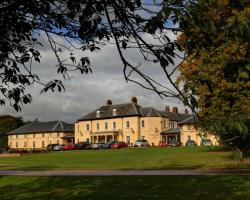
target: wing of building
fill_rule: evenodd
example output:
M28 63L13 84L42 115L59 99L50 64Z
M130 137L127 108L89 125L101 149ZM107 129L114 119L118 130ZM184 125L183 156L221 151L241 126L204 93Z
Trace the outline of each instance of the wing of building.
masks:
M191 140L195 142L197 145L201 145L202 139L210 139L213 145L219 145L219 143L217 139L215 134L199 129L196 125L198 122L198 118L193 116L191 116L186 119L178 123L179 126L181 131L181 140L182 144L186 145L186 142Z
M167 106L163 112L152 107L143 107L138 104L136 97L132 97L131 102L129 103L113 105L111 100L107 101L106 105L100 107L83 117L79 118L75 124L75 141L78 142L89 141L93 143L100 142L107 142L112 140L123 141L131 145L138 139L146 139L152 145L157 145L161 141L165 141L173 139L180 140L180 131L178 123L191 116L186 113L184 114L178 112L178 108L174 106L172 113ZM175 130L175 132L166 132L170 130Z
M66 144L73 143L74 141L74 126L73 124L69 124L62 121L52 121L48 122L37 122L29 123L12 131L8 134L8 144L11 149L46 149L48 144Z

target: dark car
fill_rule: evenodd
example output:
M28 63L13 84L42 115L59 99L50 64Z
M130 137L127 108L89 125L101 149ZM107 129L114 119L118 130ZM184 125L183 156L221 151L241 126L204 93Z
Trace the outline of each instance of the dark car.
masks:
M160 141L158 145L160 147L168 147L168 142L164 141Z
M201 142L201 146L213 146L213 144L211 140L209 139L202 139Z
M117 142L118 141L113 141L106 143L100 146L101 149L110 149L113 144Z
M186 143L187 148L188 147L193 146L197 146L196 142L193 140L188 140Z
M124 148L128 147L127 143L123 142L115 142L115 143L111 145L112 150L113 149L117 149Z
M176 147L181 146L181 143L179 141L175 140L170 140L168 143L168 145L172 147Z
M75 149L79 150L86 149L91 149L91 143L87 141L85 142L80 142L75 144Z

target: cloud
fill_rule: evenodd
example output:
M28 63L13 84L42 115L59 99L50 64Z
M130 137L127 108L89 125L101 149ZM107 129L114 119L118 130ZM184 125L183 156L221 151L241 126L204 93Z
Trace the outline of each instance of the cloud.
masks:
M184 109L181 103L173 99L162 100L156 93L144 89L140 86L131 82L127 83L123 75L123 65L120 59L117 51L115 45L105 45L101 51L90 54L79 51L75 52L76 57L85 56L90 56L92 67L93 65L93 73L81 75L78 73L74 73L72 79L64 81L66 91L61 93L57 92L50 92L43 94L40 93L42 87L39 85L34 85L27 89L33 95L33 100L31 104L23 106L22 111L18 113L8 105L0 107L1 111L1 114L10 114L18 116L21 115L26 120L33 120L37 117L40 121L63 120L67 122L72 122L92 111L100 106L104 105L107 99L111 99L114 104L129 102L132 96L137 96L139 105L147 107L152 106L157 108L163 110L166 105L177 106L182 110ZM45 45L41 50L42 57L40 64L35 63L33 68L34 72L40 75L41 80L48 81L54 78L61 78L56 72L56 63L57 63L52 51ZM143 59L138 51L132 50L126 52L126 57L132 62L136 63L141 62L142 64L142 69L149 75L160 81L163 84L170 87L158 64L147 63L143 61ZM63 53L62 57L67 55ZM151 38L147 38L149 41Z

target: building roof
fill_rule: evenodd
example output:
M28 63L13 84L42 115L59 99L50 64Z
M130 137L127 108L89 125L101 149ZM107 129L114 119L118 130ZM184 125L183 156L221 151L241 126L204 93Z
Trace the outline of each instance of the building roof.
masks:
M77 120L79 121L83 121L100 119L104 119L122 117L136 116L147 117L164 117L168 118L173 121L181 121L191 116L186 114L169 112L164 111L160 111L152 107L142 107L135 103L124 103L126 104L107 105L100 107L92 112ZM117 109L117 115L113 116L113 109ZM96 114L97 111L100 111L100 117L97 117Z
M198 121L198 120L197 116L193 117L195 116L191 116L187 118L178 123L179 125L188 124L192 124Z
M164 131L163 131L160 133L164 135L167 134L165 135L170 134L180 134L180 128L176 128L178 129L172 129Z
M48 132L72 132L74 131L74 127L73 124L69 124L62 121L52 121L50 122L34 122L27 124L12 131L8 133L9 135L14 134L35 133Z

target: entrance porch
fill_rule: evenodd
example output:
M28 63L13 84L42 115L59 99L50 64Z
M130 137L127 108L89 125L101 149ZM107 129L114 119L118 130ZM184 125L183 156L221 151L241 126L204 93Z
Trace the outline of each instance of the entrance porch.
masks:
M180 142L180 130L179 128L177 129L173 129L161 132L161 141L165 142L169 142L173 140Z
M91 143L103 142L105 143L113 141L118 141L119 132L117 131L113 131L111 132L96 132L92 134L91 135Z

